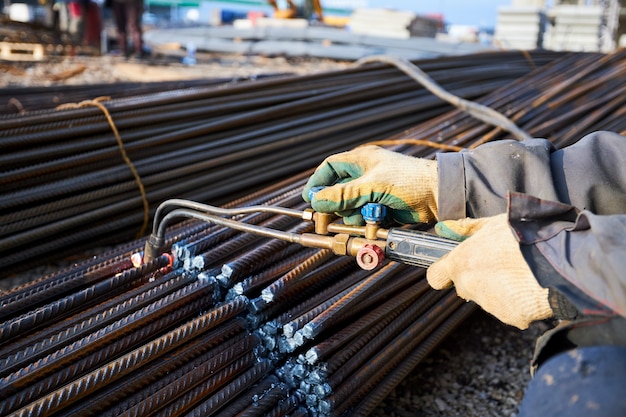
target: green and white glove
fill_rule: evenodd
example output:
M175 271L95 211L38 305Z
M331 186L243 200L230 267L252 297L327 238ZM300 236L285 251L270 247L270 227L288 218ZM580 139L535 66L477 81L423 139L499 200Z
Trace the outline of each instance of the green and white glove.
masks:
M344 218L344 223L351 225L364 224L359 209L367 203L379 203L387 206L393 219L400 223L426 223L437 220L438 175L436 161L417 158L384 149L377 146L363 146L350 151L330 156L321 164L309 179L302 193L304 200L311 203L313 209L320 212L337 213ZM314 195L313 202L309 200L309 189L319 186L328 186Z
M464 299L473 301L503 322L525 330L531 322L552 317L553 313L548 300L548 289L540 286L522 255L516 238L508 223L507 214L502 214L493 217L439 222L434 229L441 236L464 241L456 248L429 267L427 274L427 280L434 289L442 289L454 286L458 295Z

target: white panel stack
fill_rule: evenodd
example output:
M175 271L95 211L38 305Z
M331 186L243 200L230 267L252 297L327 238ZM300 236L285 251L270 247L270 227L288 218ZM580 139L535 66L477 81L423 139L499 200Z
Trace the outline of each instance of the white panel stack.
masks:
M25 3L14 3L9 5L9 19L13 21L24 22L32 22L34 18L34 11L32 6Z
M603 16L603 10L601 6L580 6L560 5L551 9L550 14L553 25L548 27L545 37L544 45L546 49L558 51L586 51L591 52L600 50L600 38Z
M416 16L415 12L383 9L356 9L350 17L349 29L351 33L394 38L406 39L411 36L409 27Z
M545 13L542 8L534 7L523 7L499 7L494 36L494 45L504 49L513 49L530 50L542 47L543 32L545 25Z

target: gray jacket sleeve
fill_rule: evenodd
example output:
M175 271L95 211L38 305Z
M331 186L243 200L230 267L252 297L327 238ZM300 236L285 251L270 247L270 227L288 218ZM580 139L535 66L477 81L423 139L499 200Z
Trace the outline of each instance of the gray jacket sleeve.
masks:
M580 211L566 204L538 199L524 194L513 193L509 195L508 212L509 222L520 243L520 249L530 268L541 286L557 291L573 304L582 316L606 316L619 315L626 317L626 254L626 214L598 215L586 210ZM558 299L551 297L551 305L559 317L572 319L559 313Z
M439 174L439 192L438 211L440 220L490 216L505 212L507 205L506 196L508 192L520 192L550 201L558 201L597 214L626 214L626 138L611 132L594 132L570 146L557 151L548 140L538 139L522 142L507 140L485 144L473 150L456 153L445 153L437 155Z
M547 140L537 139L525 142L504 141L483 145L471 151L438 155L439 180L439 220L490 216L509 211L510 221L520 240L522 252L541 285L555 290L562 294L584 314L616 314L626 317L626 266L624 254L626 249L626 138L610 132L596 132L586 136L575 144L560 150L555 150Z
M542 335L537 342L532 365L532 370L556 354L576 347L595 346L626 346L626 256L626 214L598 215L560 203L537 199L527 195L514 193L509 195L509 222L519 240L521 252L540 285L549 289L549 300L556 318L563 319L558 326Z

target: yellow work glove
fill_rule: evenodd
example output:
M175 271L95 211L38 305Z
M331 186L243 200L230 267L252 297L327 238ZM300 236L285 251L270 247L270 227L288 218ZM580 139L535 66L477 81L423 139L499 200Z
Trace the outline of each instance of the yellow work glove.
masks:
M518 241L508 223L506 213L492 217L439 222L436 226L436 230L439 235L460 240L466 239L457 247L430 267L427 272L427 280L434 289L443 289L454 285L458 295L464 299L473 301L503 322L525 330L531 322L552 317L553 313L548 300L548 289L540 286L523 257L520 250Z
M438 182L436 161L417 158L384 149L377 146L364 146L328 157L309 179L303 190L304 201L310 201L313 209L320 212L336 213L344 217L344 223L351 225L363 224L359 209L369 202L384 204L388 209L392 218L399 223L427 223L437 219L437 204ZM308 198L311 187L329 186L316 193L312 201Z

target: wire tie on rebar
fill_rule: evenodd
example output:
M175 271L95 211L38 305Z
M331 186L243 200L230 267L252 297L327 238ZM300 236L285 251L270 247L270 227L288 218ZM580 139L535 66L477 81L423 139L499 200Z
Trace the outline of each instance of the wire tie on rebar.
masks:
M23 114L25 111L25 110L22 104L19 100L18 98L12 97L12 98L8 100L8 104L10 104L14 105L17 109L19 114Z
M530 64L533 69L537 69L537 67L531 55L528 50L522 50L521 52Z
M56 110L61 110L81 108L89 106L93 106L99 108L104 114L115 136L122 158L131 171L138 186L142 198L144 213L144 217L142 226L136 237L143 236L148 226L150 214L149 213L149 203L145 189L139 173L127 154L122 139L110 113L106 107L101 102L110 100L110 97L106 96L102 96L91 100L85 100L79 103L68 103L57 106Z
M450 151L455 152L459 152L465 149L465 148L459 146L440 143L434 142L427 140L421 139L407 138L405 139L392 139L371 141L358 146L358 147L372 145L382 146L399 145L413 145L424 146L442 150Z

